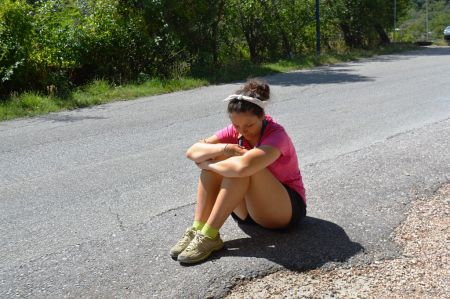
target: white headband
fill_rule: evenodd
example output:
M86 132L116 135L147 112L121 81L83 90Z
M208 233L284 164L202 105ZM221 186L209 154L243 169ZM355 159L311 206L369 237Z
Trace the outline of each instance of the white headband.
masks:
M254 104L262 108L264 110L267 103L256 98L242 95L234 94L233 94L229 96L223 101L228 101L228 102L234 99L242 100L253 103Z

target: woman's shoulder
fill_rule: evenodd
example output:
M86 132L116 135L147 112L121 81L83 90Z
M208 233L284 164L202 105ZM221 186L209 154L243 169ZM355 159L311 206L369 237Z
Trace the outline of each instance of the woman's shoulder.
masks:
M266 132L271 134L274 133L282 134L286 134L286 132L283 126L274 120L270 115L266 115L265 119L267 122L267 127L266 127L268 132Z

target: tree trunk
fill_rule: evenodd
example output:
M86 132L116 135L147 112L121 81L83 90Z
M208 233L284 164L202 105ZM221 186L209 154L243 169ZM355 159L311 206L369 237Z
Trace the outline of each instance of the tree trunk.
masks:
M377 32L380 38L381 42L381 44L389 44L391 42L383 27L379 24L375 24L375 29Z
M362 47L363 45L363 38L360 33L354 31L348 24L342 23L339 25L344 35L344 39L347 46L351 48L355 48Z
M257 26L254 21L249 21L245 22L245 18L242 13L243 12L240 12L241 26L243 32L249 48L250 56L250 60L254 63L258 63L260 59L257 49L258 42L257 38L257 34L255 34L256 29L255 27Z
M223 10L225 2L225 0L221 0L223 1L219 1L217 14L217 18L213 25L213 37L212 35L213 41L213 61L214 65L218 66L218 56L219 42L218 38L219 28L219 24L223 15Z
M287 58L292 58L293 54L292 51L292 47L287 37L287 35L284 30L281 30L282 40L283 47L285 54Z

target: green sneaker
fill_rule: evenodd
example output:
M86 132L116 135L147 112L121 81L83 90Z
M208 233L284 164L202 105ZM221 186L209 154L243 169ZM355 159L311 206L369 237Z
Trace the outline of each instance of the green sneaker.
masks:
M215 251L217 251L223 248L224 244L219 234L214 240L204 235L199 232L197 232L194 238L186 248L184 251L179 254L177 260L181 263L192 264L200 262L206 259Z
M182 238L178 241L176 245L171 248L170 252L170 256L176 260L178 256L183 250L187 249L186 248L194 238L196 234L196 229L193 227L191 227L187 229Z

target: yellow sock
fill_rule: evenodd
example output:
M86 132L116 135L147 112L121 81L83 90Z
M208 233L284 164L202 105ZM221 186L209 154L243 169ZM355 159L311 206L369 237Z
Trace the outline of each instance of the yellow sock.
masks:
M212 227L207 224L205 224L200 232L204 235L212 239L215 239L217 236L220 230Z
M205 223L197 220L194 220L193 227L197 230L202 230L203 226L204 228Z

